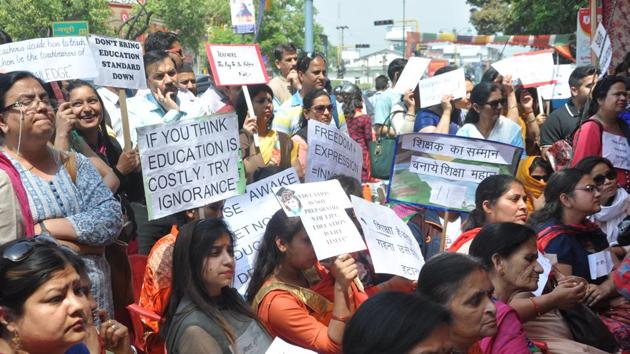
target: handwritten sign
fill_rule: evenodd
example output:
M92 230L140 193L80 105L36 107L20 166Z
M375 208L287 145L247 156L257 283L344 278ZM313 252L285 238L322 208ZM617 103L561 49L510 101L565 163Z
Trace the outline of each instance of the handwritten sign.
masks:
M440 104L443 96L448 95L452 95L454 99L461 98L466 95L465 76L464 69L462 68L438 75L419 81L420 93L420 103L422 108Z
M307 165L305 178L306 182L313 182L326 180L335 175L339 174L349 176L355 178L360 181L363 161L362 152L360 145L346 134L335 127L318 122L314 120L310 120L308 124L308 138Z
M273 341L270 346L264 354L316 354L316 352L299 347L288 343L283 340L280 337L276 337Z
M417 280L419 272L424 264L424 260L418 244L408 226L390 208L369 202L351 195L351 200L358 220L363 230L363 234L369 250L376 274L381 273L397 275L412 280Z
M132 89L146 89L146 83L145 71L143 59L142 47L139 42L99 36L90 36L88 38L91 50L98 69L98 75L93 82L98 85Z
M322 182L308 183L286 187L274 188L274 194L281 207L289 217L300 217L307 233L313 245L318 261L343 254L364 250L366 247L361 236L345 210L353 206L337 180L331 180Z
M22 70L30 71L45 82L78 79L92 79L96 76L94 60L86 37L56 37L32 39L0 45L0 72L6 72Z
M555 83L553 79L554 75L553 51L535 51L533 52L521 53L494 63L492 65L502 76L511 75L514 80L519 79L524 88L543 86Z
M479 183L490 176L499 174L514 175L523 149L514 146L486 140L437 134L416 133L399 136L397 141L398 145L394 159L394 166L388 190L388 200L403 203L457 211L469 212L475 208L475 192Z
M630 148L627 137L615 135L607 132L602 132L602 156L610 160L614 167L627 170L630 170Z
M612 60L612 48L610 38L607 34L606 30L600 21L597 27L597 30L594 38L591 44L591 48L593 52L598 57L599 61L599 67L602 76L606 74Z
M395 93L403 94L407 90L414 90L418 84L429 65L432 59L417 57L410 57L393 89Z
M571 64L565 64L561 65L557 65L554 70L554 78L555 84L547 85L538 87L538 91L542 98L547 100L558 99L567 99L571 97L571 90L569 84L569 78L571 74L575 68L575 65Z
M234 112L171 123L145 126L137 128L144 186L149 218L151 220L182 211L200 207L244 192L238 190L239 174L237 165L240 153L239 146L237 121Z
M257 44L253 45L228 45L206 44L206 50L208 58L215 81L218 86L263 84L269 81L263 62L259 46Z
M608 249L603 251L599 252L588 255L588 259L590 275L591 279L594 280L601 277L606 276L611 272L614 266L612 259L611 253Z
M267 223L276 211L280 209L276 200L273 196L272 188L300 184L299 179L294 169L291 168L254 183L247 185L245 194L226 199L223 211L223 215L235 236L234 255L236 263L236 275L234 281L234 286L240 293L244 294L252 274L254 263Z

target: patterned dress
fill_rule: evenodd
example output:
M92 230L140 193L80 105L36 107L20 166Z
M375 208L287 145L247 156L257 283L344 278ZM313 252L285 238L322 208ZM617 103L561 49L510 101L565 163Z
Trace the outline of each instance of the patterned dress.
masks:
M358 115L346 121L350 137L358 143L361 147L362 151L363 163L361 176L361 182L367 182L370 175L370 168L369 143L372 139L372 135L371 118L367 115Z
M19 173L27 193L34 224L48 219L66 218L72 225L76 231L78 243L93 246L104 246L113 242L120 233L122 226L122 217L120 205L87 158L80 154L76 154L77 178L74 184L68 172L61 164L59 169L51 180L47 181L27 170L15 159L9 157ZM82 255L92 286L92 293L96 301L98 308L107 310L111 318L114 314L109 264L103 255Z

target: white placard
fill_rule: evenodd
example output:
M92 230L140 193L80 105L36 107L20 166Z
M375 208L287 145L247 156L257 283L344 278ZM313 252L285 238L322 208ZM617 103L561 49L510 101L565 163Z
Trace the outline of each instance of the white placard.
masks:
M538 286L536 291L533 292L535 297L541 296L545 286L546 286L552 266L551 261L547 258L540 252L538 252L538 256L537 261L543 269L543 273L539 274Z
M271 345L264 354L317 354L316 352L296 346L288 343L283 340L279 337L276 337L273 341Z
M29 71L46 82L77 79L92 79L96 76L95 63L86 37L54 37L52 38L39 38L0 45L0 72L8 72L22 70Z
M571 74L575 68L575 65L571 64L564 64L562 65L557 65L554 70L555 74L554 76L555 84L547 85L538 87L538 91L542 98L546 100L559 99L567 99L571 97L571 90L569 84L569 78Z
M625 137L612 134L604 131L602 134L602 156L610 160L614 167L627 170L630 170L630 147L628 143L628 139Z
M588 255L588 259L590 275L592 280L594 280L600 277L607 276L612 270L614 266L610 250L606 249L606 250Z
M420 156L412 156L409 171L423 175L434 176L457 181L469 181L479 183L486 178L500 173L500 169L496 167L466 164L448 161L440 161L433 159Z
M150 221L151 220L182 211L200 207L238 194L239 177L238 162L240 155L238 121L234 113L228 113L171 123L137 127L139 147L147 206Z
M130 89L146 89L146 80L142 49L141 43L122 39L98 36L93 35L88 37L91 50L98 69L98 76L94 79L94 83L98 85Z
M418 244L408 226L390 208L369 202L361 198L350 196L356 215L362 228L364 237L374 266L375 272L396 275L412 280L417 280L420 270L424 264L424 260Z
M421 108L427 107L440 104L443 96L448 95L452 95L454 99L462 98L466 95L465 74L464 69L462 68L438 75L419 81L420 100Z
M409 134L401 136L402 142L402 147L405 149L432 154L437 154L454 158L474 161L495 163L506 165L510 165L514 154L514 150L513 146L494 144L484 140L475 140L463 138L458 138L454 136L442 136L435 134Z
M313 245L318 261L343 254L356 252L367 249L361 236L345 210L353 206L337 180L331 180L322 182L308 183L286 187L274 188L274 193L279 204L289 217L300 217L307 233Z
M206 44L206 51L216 85L219 86L264 84L269 81L264 65L258 44L250 45L230 45Z
M454 184L445 183L437 181L428 181L426 182L431 188L429 200L431 203L439 205L449 208L457 209L462 207L462 201L464 201L467 190L465 186Z
M223 209L223 215L235 237L234 254L236 265L234 287L243 295L249 282L260 243L268 222L275 212L280 208L273 194L272 188L286 186L300 183L299 179L295 170L291 168L254 183L247 185L245 194L227 199Z
M309 120L308 127L308 139L307 162L305 178L306 182L311 182L327 180L333 176L339 174L352 177L361 182L361 174L363 162L362 150L359 144L341 130L333 126L324 124L313 120Z
M554 76L554 64L552 51L538 51L519 54L491 64L502 76L511 75L513 80L519 79L524 88L543 86L555 83L553 80Z
M598 23L597 30L595 36L591 44L591 48L593 52L598 57L599 61L599 67L602 76L606 74L612 60L612 48L610 39L602 23Z
M410 57L408 61L399 77L397 82L393 89L395 93L403 94L407 90L414 90L420 81L424 73L428 67L432 59L417 57Z

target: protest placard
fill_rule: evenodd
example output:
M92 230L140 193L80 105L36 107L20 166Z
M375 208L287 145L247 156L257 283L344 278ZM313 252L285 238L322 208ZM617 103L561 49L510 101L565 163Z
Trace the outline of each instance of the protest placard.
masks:
M22 70L30 71L45 82L78 79L92 79L96 76L95 63L86 37L55 37L53 38L39 38L0 45L0 72L6 72Z
M200 207L245 192L238 190L239 181L238 162L240 154L238 128L238 121L234 113L227 113L165 124L150 125L137 128L145 193L149 218L151 220L182 211Z
M354 207L355 214L361 226L363 233L374 267L375 272L396 275L412 280L417 280L420 271L425 262L418 244L409 228L396 214L393 210L388 207L369 202L361 198L351 196L351 201Z
M117 88L136 89L146 89L146 80L143 59L142 47L139 42L93 35L88 37L89 43L98 71L98 75L94 80L95 84L103 86L109 86Z
M407 90L414 90L418 84L427 68L431 62L431 59L418 57L410 57L393 89L393 91L397 93L402 94Z
M255 44L253 45L230 45L206 44L206 51L215 82L217 86L263 84L268 82L268 77L263 62L259 46Z
M528 88L554 84L554 70L553 51L547 50L542 51L538 51L522 53L517 54L512 57L491 64L502 76L511 75L513 80L519 79L524 88Z
M283 340L279 337L275 337L275 338L265 353L266 354L316 354L316 352L300 347L290 344Z
M238 34L253 33L255 32L255 10L253 0L231 0L230 4L232 28L234 32Z
M308 183L284 187L274 188L274 196L288 217L300 217L306 231L313 245L318 261L343 254L364 250L366 247L361 236L344 209L353 208L351 203L337 179L320 182Z
M310 120L308 124L308 139L307 162L305 178L306 182L313 182L326 180L335 175L340 174L355 178L360 181L363 161L362 152L360 145L346 134L334 126L318 122L314 120Z
M244 194L227 199L224 204L223 215L235 236L234 253L236 264L234 287L243 295L253 271L254 262L268 221L280 207L273 195L272 189L278 187L299 184L299 179L295 170L292 168L248 185Z
M569 84L569 78L571 74L575 68L575 64L564 64L555 66L554 73L554 78L555 84L547 85L538 87L538 92L541 97L546 100L561 99L567 99L571 97L571 90Z
M420 80L419 84L420 100L421 108L423 108L435 105L440 104L443 96L448 95L452 95L454 99L461 98L466 95L465 74L463 67L456 70L431 77L426 79Z
M475 208L475 192L478 184L484 179L492 175L500 174L515 175L522 152L522 148L486 140L437 134L416 133L399 136L392 175L388 192L388 201L393 201L442 209L469 212Z
M602 156L610 161L614 167L627 170L630 170L630 159L627 157L630 156L630 146L626 137L616 135L604 131L602 134Z
M597 27L596 33L591 43L591 48L593 52L597 57L599 61L599 68L602 76L606 74L612 60L612 48L610 39L602 23L600 22Z

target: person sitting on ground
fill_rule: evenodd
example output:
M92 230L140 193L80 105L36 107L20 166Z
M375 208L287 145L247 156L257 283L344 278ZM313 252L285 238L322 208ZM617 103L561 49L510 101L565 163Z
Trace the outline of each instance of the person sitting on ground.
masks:
M515 178L523 184L527 197L526 202L529 213L541 209L544 205L544 197L543 192L547 181L553 173L553 169L550 163L539 156L528 156L520 162Z

